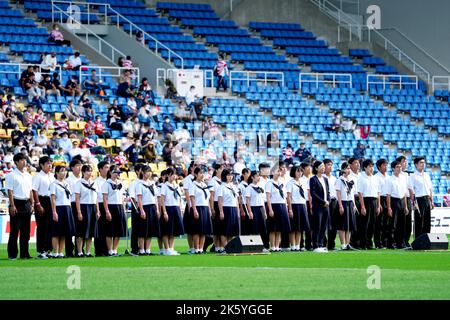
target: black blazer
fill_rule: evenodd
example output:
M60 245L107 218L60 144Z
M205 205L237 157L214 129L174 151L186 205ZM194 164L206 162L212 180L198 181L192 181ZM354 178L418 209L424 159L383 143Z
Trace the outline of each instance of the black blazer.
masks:
M328 179L324 176L323 177L325 182L326 190L323 190L323 187L319 180L317 176L313 176L309 181L310 185L310 189L312 206L320 207L324 207L325 203L324 199L326 199L329 203L330 201L330 196Z

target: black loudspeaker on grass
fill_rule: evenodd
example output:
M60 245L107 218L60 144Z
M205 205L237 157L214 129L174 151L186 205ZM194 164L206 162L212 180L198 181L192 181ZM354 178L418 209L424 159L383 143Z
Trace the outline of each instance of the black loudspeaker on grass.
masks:
M232 239L225 247L225 251L228 253L262 253L263 247L264 249L263 242L260 235L247 235L245 236L238 236Z
M414 240L411 245L414 250L448 250L449 241L446 234L434 233L427 233L421 235Z

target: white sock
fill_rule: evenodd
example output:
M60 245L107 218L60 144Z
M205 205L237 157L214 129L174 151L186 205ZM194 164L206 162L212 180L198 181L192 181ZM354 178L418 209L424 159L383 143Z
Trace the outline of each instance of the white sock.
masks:
M113 250L113 253L116 254L117 254L117 250Z
M139 252L139 253L143 254L141 253L145 253L145 250L144 249L140 249Z
M89 252L87 252L86 255L91 255L91 253Z
M111 256L114 252L113 250L109 250L108 252Z
M59 256L60 257L64 257L64 254L63 253L59 253L58 257Z

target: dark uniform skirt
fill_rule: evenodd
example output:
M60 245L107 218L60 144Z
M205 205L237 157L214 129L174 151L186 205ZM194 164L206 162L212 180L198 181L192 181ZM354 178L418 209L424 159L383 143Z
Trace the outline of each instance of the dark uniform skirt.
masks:
M208 206L197 206L196 208L199 215L198 219L195 219L194 216L193 210L191 210L192 217L191 220L191 228L192 234L209 235L213 234L212 233L212 224L210 215L210 211Z
M58 215L58 220L57 222L51 219L51 237L71 237L75 235L75 224L71 208L70 206L56 206L56 210Z
M185 233L189 235L189 234L193 234L191 227L192 225L192 221L193 217L192 208L189 209L189 207L187 203L186 204L183 216L183 224Z
M272 204L272 208L274 215L273 217L267 216L267 228L269 233L272 232L290 232L291 230L287 208L285 204Z
M108 204L108 208L111 214L112 220L110 221L106 221L105 226L105 233L106 237L122 237L126 236L127 226L126 215L124 211L123 205L117 204Z
M213 234L216 235L226 235L226 227L225 218L224 220L220 220L220 210L218 205L218 201L214 201L214 206L215 216L213 219L212 217Z
M236 207L223 207L224 216L224 220L221 220L224 222L225 232L224 236L231 237L238 236L240 233L240 227L239 220L238 211Z
M305 231L302 227L302 222L305 223L305 222L301 220L307 219L307 213L306 204L292 204L293 217L288 219L290 220L289 221L291 226L291 232L296 232ZM308 222L308 229L309 227L309 220Z
M336 223L337 230L344 231L350 231L352 232L357 230L356 223L356 219L353 201L342 201L342 204L344 208L344 212L342 216L339 213Z
M80 207L82 215L82 221L79 221L77 214L76 217L76 236L85 239L92 238L95 236L96 216L96 204L80 204Z
M266 221L264 213L264 208L263 206L257 207L253 207L252 205L251 209L253 214L253 220L248 221L252 221L250 233L254 235L259 234L266 234L267 232Z
M160 220L161 236L172 236L177 237L184 234L184 229L179 206L167 206L166 209L168 217L168 221L165 221L162 214Z
M144 205L143 208L146 214L145 220L143 219L139 213L138 217L137 232L139 238L145 238L160 237L160 226L156 211L156 207L155 203L150 205Z

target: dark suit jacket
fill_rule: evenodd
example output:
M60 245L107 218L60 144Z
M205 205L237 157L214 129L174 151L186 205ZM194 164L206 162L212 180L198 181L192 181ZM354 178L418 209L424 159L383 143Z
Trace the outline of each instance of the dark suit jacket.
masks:
M314 176L309 181L310 185L310 189L312 206L323 207L325 204L324 198L325 199L329 202L330 202L330 196L328 179L324 176L323 177L325 181L326 190L323 190L323 186L322 185L317 177L318 176Z

